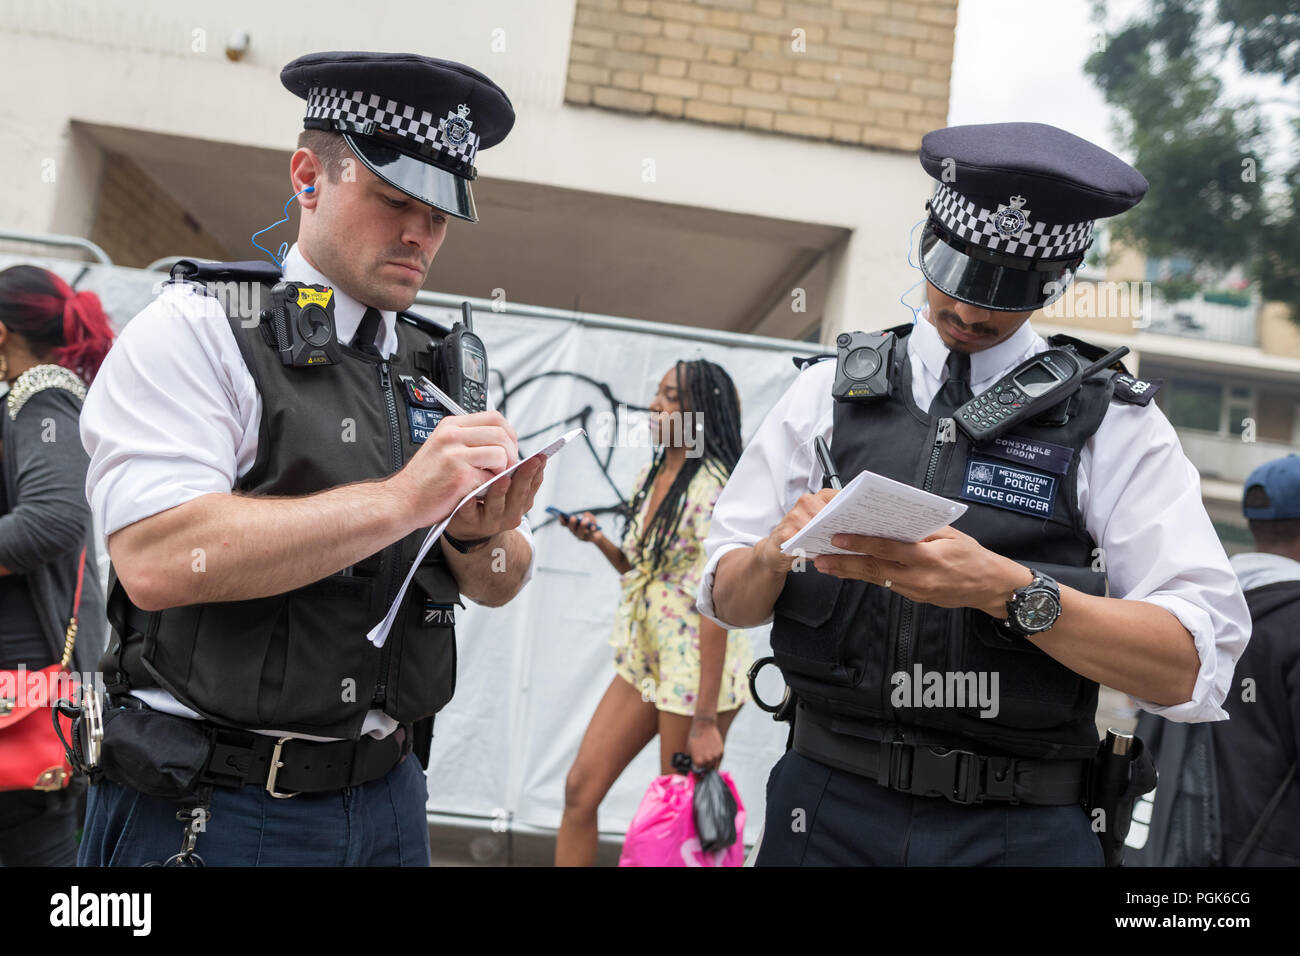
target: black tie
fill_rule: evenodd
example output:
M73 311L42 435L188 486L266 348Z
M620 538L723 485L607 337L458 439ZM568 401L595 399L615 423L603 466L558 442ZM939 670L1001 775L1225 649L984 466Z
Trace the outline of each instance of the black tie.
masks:
M954 411L973 396L969 385L970 357L968 353L951 351L945 363L948 377L931 404L930 413L936 418L951 417Z
M380 354L376 344L377 336L381 323L381 313L372 307L368 307L365 312L351 343L351 347L367 353Z

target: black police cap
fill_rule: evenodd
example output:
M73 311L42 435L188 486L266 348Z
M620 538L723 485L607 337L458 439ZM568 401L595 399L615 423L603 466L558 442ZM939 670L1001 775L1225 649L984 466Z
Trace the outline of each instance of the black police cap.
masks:
M923 137L920 158L924 170L940 182L928 205L930 216L921 243L922 270L932 284L954 298L989 309L1018 312L1039 309L1064 293L1091 242L1094 220L1129 210L1146 194L1148 182L1136 169L1104 149L1056 127L1037 123L1005 123L956 126L934 131Z
M514 126L515 113L505 92L482 73L460 63L412 54L346 51L308 54L291 62L280 72L283 85L308 102L304 127L341 132L357 156L377 176L417 200L469 221L477 220L470 183L478 175L473 163L478 150L499 144Z

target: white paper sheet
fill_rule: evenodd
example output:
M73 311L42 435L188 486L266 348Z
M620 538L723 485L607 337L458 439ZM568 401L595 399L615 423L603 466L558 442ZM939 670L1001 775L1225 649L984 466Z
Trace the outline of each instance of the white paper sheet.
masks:
M967 510L967 506L865 470L847 485L795 535L782 544L781 551L786 554L801 552L806 555L858 553L831 545L833 534L847 533L914 542L921 540L954 521Z
M383 646L415 572L433 544L444 532L451 519L466 503L482 495L490 485L512 472L526 462L538 457L549 458L585 432L581 427L566 433L542 449L496 475L465 496L443 522L430 529L402 585L384 618L368 632L367 638L377 647Z

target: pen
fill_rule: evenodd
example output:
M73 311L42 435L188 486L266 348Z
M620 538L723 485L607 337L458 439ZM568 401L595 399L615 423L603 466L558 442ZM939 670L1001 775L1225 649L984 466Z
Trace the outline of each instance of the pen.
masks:
M818 435L814 441L815 450L825 476L829 479L831 488L841 491L842 487L838 472L827 445L822 436Z
M468 415L467 411L451 398L448 394L433 383L425 376L421 375L419 380L421 387L432 393L448 410L452 415ZM517 446L515 450L517 460L523 457Z
M453 414L460 415L464 415L468 414L466 410L453 400L450 396L437 386L431 382L428 378L422 375L420 378L420 385L429 391Z

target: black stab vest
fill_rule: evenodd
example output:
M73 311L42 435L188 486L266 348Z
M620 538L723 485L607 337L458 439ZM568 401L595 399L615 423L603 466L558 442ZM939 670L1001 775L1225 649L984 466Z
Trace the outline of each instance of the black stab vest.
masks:
M1067 668L1026 639L1006 634L985 612L969 608L949 609L908 600L882 586L820 574L809 561L803 571L791 571L775 606L770 646L789 687L834 730L865 738L955 748L993 755L1070 759L1092 757L1099 740L1094 722L1099 685ZM1114 388L1112 369L1093 377L1069 401L1067 423L1051 426L1025 422L1013 429L1011 437L1073 449L1067 473L1058 476L1050 513L1032 515L958 497L968 485L970 458L984 459L986 449L974 449L964 433L918 408L914 402L906 326L896 352L891 397L869 404L834 403L832 453L845 483L865 469L968 505L968 510L952 525L988 549L1052 576L1060 583L1094 595L1106 594L1105 568L1076 503L1079 453L1105 417ZM973 674L998 675L997 716L979 716L983 708L968 694L965 706L916 706L920 691L902 692L915 684L918 673ZM1071 339L1053 337L1049 345L1070 344L1091 361L1104 351ZM1012 467L1029 475L1051 473L1018 463ZM907 675L909 684L895 683L899 673ZM960 702L954 693L943 704Z
M114 574L110 578L109 618L114 630L101 665L109 691L161 686L186 705L218 724L253 729L275 729L340 738L358 737L367 711L376 708L406 724L437 713L451 698L455 688L456 653L452 604L461 604L457 582L444 562L441 541L432 547L415 574L383 648L375 648L365 634L384 617L429 528L420 528L349 569L288 592L258 599L188 605L148 613L134 607ZM354 482L385 477L399 470L416 451L408 416L410 400L398 374L437 378L431 350L446 331L429 320L401 313L397 322L398 350L385 361L340 344L340 363L312 368L285 367L258 327L229 318L240 352L257 385L262 405L256 461L234 490L248 495L299 496ZM269 302L272 279L259 265L253 280L262 282L262 303Z

